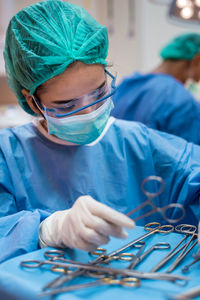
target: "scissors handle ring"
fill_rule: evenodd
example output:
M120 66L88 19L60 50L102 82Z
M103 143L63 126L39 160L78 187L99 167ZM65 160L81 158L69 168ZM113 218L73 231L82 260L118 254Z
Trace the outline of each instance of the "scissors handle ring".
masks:
M103 256L101 255L106 253L106 249L102 248L98 248L96 250L89 252L90 255Z
M37 260L31 260L29 261L24 261L20 262L20 265L27 268L38 268L42 265L41 261Z
M164 207L159 209L160 212L162 213L163 217L167 222L172 223L176 223L183 219L183 218L185 215L185 210L183 206L184 205L182 205L178 203L172 203L168 204L168 205ZM166 212L172 209L179 209L181 212L181 214L179 218L175 219L168 218L166 215L168 213Z
M149 176L142 181L141 188L144 194L148 197L153 198L159 196L163 191L165 187L165 185L164 181L161 177L157 176L155 176L151 175L153 176ZM149 192L145 189L144 185L148 182L150 181L155 181L159 182L161 186L160 185L160 189L156 192Z
M157 222L151 222L147 224L144 226L144 229L147 231L151 231L159 228L160 226L161 228L161 224Z
M61 250L56 249L54 250L49 250L44 253L44 256L50 258L55 259L60 257L64 257L65 253L65 252Z
M195 225L185 224L179 224L175 227L175 231L183 233L190 234L195 233L197 231L197 227Z
M124 277L124 278L120 280L120 284L124 286L131 287L139 287L141 283L141 282L138 278L132 277Z
M63 268L61 267L57 267L59 266L55 265L51 267L51 271L53 272L67 274L71 273L72 271L68 269L68 267Z
M158 230L159 233L169 233L174 231L174 226L169 224L164 225L160 226L160 228Z
M118 284L123 286L132 287L136 287L140 286L140 280L138 278L132 277L127 277L120 279L114 279L107 277L106 277L102 279L106 284L111 284L109 285Z
M106 255L102 257L105 259L106 259L107 262L121 259L120 256L121 255L109 256Z
M118 259L122 261L132 261L135 256L136 255L134 255L130 253L121 253L120 255L119 253Z

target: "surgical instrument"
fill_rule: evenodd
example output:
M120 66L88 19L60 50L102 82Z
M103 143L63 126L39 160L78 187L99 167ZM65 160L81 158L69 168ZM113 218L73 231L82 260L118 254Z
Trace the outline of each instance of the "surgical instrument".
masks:
M169 273L173 271L185 257L193 248L198 242L199 241L194 242L192 246L189 247L190 243L196 238L197 238L197 234L196 231L197 229L193 231L192 235L191 232L183 228L187 228L188 225L182 225L180 229L180 232L185 233L187 233L191 234L191 238L189 240L184 246L181 253L179 255L168 270L167 269L167 273ZM189 248L187 251L188 246Z
M143 180L142 185L141 183L141 188L143 192L147 197L147 200L145 201L140 205L126 214L128 216L132 216L132 214L144 207L148 205L152 207L152 210L144 214L134 218L132 219L135 221L139 220L157 212L160 213L165 220L170 223L176 223L180 221L184 216L185 214L185 210L183 206L181 204L177 203L171 203L166 206L162 207L157 207L153 201L153 198L158 196L163 192L164 188L164 181L161 177L157 176L149 176ZM150 192L146 189L145 188L146 183L151 181L155 181L159 183L161 187L160 188L157 192ZM172 219L167 217L167 215L170 211L170 210L174 208L176 208L180 210L181 216L176 219Z
M187 291L180 294L174 295L175 296L171 296L167 297L171 300L189 300L200 296L200 286L199 286L192 288Z
M189 236L195 232L196 232L196 226L192 225L184 224L180 224L175 227L176 232L177 231L183 233L185 233L185 235L181 240L166 256L153 268L152 268L151 272L155 272L159 270L162 267L172 258L179 252L184 248L185 248L185 244L182 246L176 251L175 251ZM181 229L184 225L184 228L188 228L188 230L181 230Z
M142 262L147 256L155 250L161 250L168 249L170 248L170 244L165 242L160 242L155 244L146 251L134 261L129 264L133 267L131 269L135 268L138 264Z
M190 267L196 263L200 261L200 250L198 250L198 251L194 256L193 254L194 259L191 263L187 265L182 268L182 272L186 273L187 272L188 272Z
M134 255L130 253L121 253L118 255L110 257L110 260L116 260L127 261L131 261L134 257ZM102 255L106 256L106 252L107 250L103 248L98 248L94 251L89 252L90 255L97 256L102 256Z
M85 270L94 271L104 272L106 276L107 273L115 275L120 275L133 276L138 278L142 278L155 279L160 280L158 279L168 280L168 279L173 281L176 280L176 278L172 277L168 277L164 275L166 274L161 274L160 278L151 273L141 273L137 271L134 271L126 269L122 269L112 268L100 266L94 266L77 261L71 261L63 262L63 258L61 262L57 261L47 260L37 260L21 261L20 265L27 268L38 268L44 265L52 265L57 267L66 268L81 268ZM185 281L185 278L177 277L177 281L178 280L180 279L180 280L184 279Z
M106 259L107 262L114 260L129 261L133 261L137 255L136 253L136 255L129 253L121 253L117 255L107 257L106 254L107 250L103 248L98 248L94 251L88 253L91 255L103 256L101 255L103 254ZM139 242L134 244L133 247L137 248L141 248L141 251L144 247L146 242L140 241Z
M139 242L137 242L141 244L138 251L135 256L134 258L128 266L127 269L131 269L129 270L133 269L139 258L145 246L145 242L141 241ZM138 244L133 245L135 246Z
M188 250L184 252L185 253L180 256L180 258L179 256L176 260L167 271L167 273L169 273L173 271L180 263L185 257L194 247L194 245L195 247L197 243L198 245L198 240L192 244Z
M166 280L175 283L181 280L185 283L190 279L188 278L183 276L175 275L171 275L164 273L151 273L134 271L126 269L114 269L102 267L88 266L93 270L97 269L104 272L104 270L109 270L109 272L105 272L105 276L108 273L115 275L120 275L122 276L121 280L125 276L123 275L132 276L137 279L143 279L162 280ZM72 289L72 286L61 287L52 289L51 290L42 292L39 296L57 295L63 292L67 292L72 290L76 290L76 285L74 285ZM89 283L81 285L81 288L93 286ZM99 281L100 280L96 281L97 285ZM126 277L127 279L128 281L128 277ZM116 280L116 278L113 279Z
M130 263L128 267L126 268L128 269L132 269L131 266L132 263L136 260L137 260L137 257L139 257L145 246L145 242L143 241L141 241L133 245L135 248L139 248L138 252L135 254L123 253L121 254L127 254L129 255L127 256L132 255L131 259L126 259L126 256L125 259L126 261L131 260L131 265ZM100 250L104 250L104 254L106 253L106 249L104 249L100 248ZM113 258L117 257L118 259L118 256L114 256L110 259L113 260ZM94 254L99 255L101 254L98 252ZM92 273L89 273L90 276L92 276ZM99 274L94 274L97 275L98 275L97 278L98 276L99 278ZM97 250L99 250L99 249L98 247ZM102 275L101 273L100 276L102 276ZM127 258L129 258L128 256Z
M139 278L147 279L164 280L174 281L179 280L188 280L187 277L183 276L170 275L163 273L155 274L157 273L139 272L126 269L108 268L110 267L97 266L89 264L71 260L65 259L60 256L55 257L53 261L52 259L46 260L33 260L21 261L20 265L27 268L38 268L44 265L52 265L63 268L81 268L85 270L96 271L104 272L105 274L109 273L115 275L122 275L133 276ZM63 251L59 250L55 250L61 254L62 256ZM55 251L53 250L49 250L48 252Z
M117 255L128 249L140 241L148 237L153 234L158 232L161 233L169 233L173 231L174 227L171 225L161 225L160 223L156 222L153 222L146 224L144 228L148 231L147 233L136 239L123 246L107 255L102 255L93 261L88 264L93 265L100 263L110 260L110 257L116 256ZM43 290L47 289L51 287L56 287L61 285L83 274L84 274L85 270L81 269L75 271L70 274L65 274L55 279L44 287Z
M105 277L101 279L96 281L79 284L59 288L51 291L39 293L38 297L43 297L45 296L59 294L76 290L78 290L91 287L95 287L105 285L120 285L126 287L139 287L140 285L140 280L136 278L132 277L126 277L118 279L114 279L107 277Z

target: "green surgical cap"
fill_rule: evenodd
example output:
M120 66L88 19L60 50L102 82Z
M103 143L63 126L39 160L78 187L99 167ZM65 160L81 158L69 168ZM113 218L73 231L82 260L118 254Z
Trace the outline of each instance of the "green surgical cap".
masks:
M31 95L34 93L38 86L53 77L64 72L68 65L75 61L81 61L87 64L99 63L105 65L107 64L106 60L108 49L108 42L107 29L92 18L83 8L70 3L57 0L46 0L27 7L16 14L11 20L7 30L4 54L5 65L9 86L15 94L21 107L30 114L34 114L27 103L25 98L21 92L23 88L29 90Z
M179 36L174 39L161 50L160 54L163 59L176 59L191 60L196 54L200 52L200 34L192 33L187 33L189 34L184 34Z

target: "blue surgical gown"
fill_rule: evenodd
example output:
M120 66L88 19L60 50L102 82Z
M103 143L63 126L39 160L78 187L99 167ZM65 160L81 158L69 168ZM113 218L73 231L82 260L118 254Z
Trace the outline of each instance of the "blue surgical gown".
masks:
M113 97L115 107L112 112L112 115L120 119L142 122L149 127L155 129L179 136L192 143L200 144L200 103L196 101L189 91L185 89L184 85L171 76L166 74L148 74L144 75L139 73L135 73L131 76L126 78L119 84L116 92Z
M69 146L57 144L49 140L39 132L36 126L32 123L11 129L4 129L0 131L0 247L0 260L2 261L14 256L35 250L38 246L38 233L40 222L55 211L71 208L76 199L82 195L90 195L95 199L121 212L126 213L147 199L142 192L140 186L143 179L150 175L157 175L163 178L166 186L163 194L154 200L156 206L163 206L173 202L182 203L186 209L186 216L184 222L197 224L199 219L200 205L199 197L200 187L200 147L187 142L180 138L157 131L152 130L139 123L120 120L116 119L108 129L105 135L96 143L92 145L74 146ZM157 220L163 222L158 213L136 223L141 226L148 222ZM139 215L150 209L149 207L134 215ZM176 211L174 211L172 217L176 217ZM152 185L152 189L157 187Z

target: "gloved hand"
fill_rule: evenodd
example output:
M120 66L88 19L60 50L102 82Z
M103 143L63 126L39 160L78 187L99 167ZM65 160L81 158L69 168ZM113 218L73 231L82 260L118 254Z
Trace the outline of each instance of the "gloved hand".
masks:
M116 211L113 209L95 200L88 195L79 197L74 204L71 209L56 212L51 215L42 222L40 228L39 241L41 247L49 246L56 247L63 247L77 248L89 251L96 249L99 245L108 243L110 236L121 238L126 238L128 234L124 230L122 227L128 228L132 228L136 225L132 220L125 215Z

